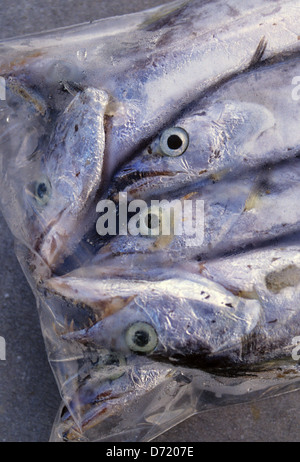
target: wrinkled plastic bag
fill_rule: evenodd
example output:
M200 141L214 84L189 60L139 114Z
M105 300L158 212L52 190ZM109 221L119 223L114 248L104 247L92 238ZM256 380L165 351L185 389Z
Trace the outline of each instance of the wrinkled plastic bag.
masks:
M1 209L15 238L16 255L35 295L47 354L63 400L52 430L51 441L148 441L197 412L219 406L255 400L299 389L298 345L300 332L299 299L299 211L297 205L299 182L299 148L297 91L298 37L287 33L299 19L290 2L265 2L256 1L242 6L237 1L205 3L196 1L176 2L149 11L7 41L0 43L0 139Z

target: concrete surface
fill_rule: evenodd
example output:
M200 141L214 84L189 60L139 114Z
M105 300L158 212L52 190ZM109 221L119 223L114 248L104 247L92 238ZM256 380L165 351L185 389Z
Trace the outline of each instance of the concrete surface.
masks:
M7 359L5 363L0 361L0 441L25 442L48 441L52 425L60 400L58 390L47 360L33 296L14 255L12 238L2 217L0 217L0 254L1 258L0 273L0 335L6 338ZM253 404L235 405L220 409L211 410L193 417L158 438L156 442L239 441L300 441L299 429L300 417L300 391L269 399ZM132 0L128 3L123 0L87 0L83 1L67 0L1 0L0 31L0 38L4 38L82 22L141 9L159 4L161 0Z

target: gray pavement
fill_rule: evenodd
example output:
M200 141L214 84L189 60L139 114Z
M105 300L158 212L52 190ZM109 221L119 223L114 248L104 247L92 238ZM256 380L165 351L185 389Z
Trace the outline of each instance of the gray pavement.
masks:
M34 298L14 254L12 237L2 217L0 215L0 335L6 338L7 362L0 361L0 441L25 442L48 441L53 421L60 402L58 390L47 360ZM274 398L270 398L259 402L232 406L210 410L194 416L157 438L156 442L238 441L300 441L299 429L300 419L300 390ZM0 38L4 38L51 29L133 11L160 4L160 0L132 0L128 2L117 0L43 0L1 0L0 31Z

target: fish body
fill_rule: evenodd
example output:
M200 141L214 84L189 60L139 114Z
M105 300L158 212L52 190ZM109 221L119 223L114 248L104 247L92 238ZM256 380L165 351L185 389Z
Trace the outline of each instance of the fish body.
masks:
M45 175L51 189L49 200L46 204L42 204L44 208L39 217L42 222L42 228L48 231L39 250L41 256L51 268L55 264L61 253L71 252L69 240L66 246L64 241L75 229L75 238L82 235L82 227L90 209L96 196L101 179L105 144L104 116L108 100L107 94L99 90L89 88L77 94L62 115L50 140L48 149L42 159L42 171ZM53 224L53 218L56 220Z
M124 235L108 236L105 244L74 273L106 265L107 259L122 256L136 255L136 265L140 265L151 270L152 266L156 266L185 261L214 259L226 254L232 254L256 247L268 246L294 235L296 240L299 229L300 219L297 198L299 194L299 159L292 159L273 165L269 165L262 169L247 170L238 176L232 172L217 180L213 178L191 184L188 189L169 191L168 197L161 192L164 187L160 182L152 200L148 198L153 186L151 177L148 184L146 177L142 180L144 185L141 189L141 197L145 198L142 212L137 210L140 203L136 198L132 201L127 201L130 196L115 195L116 203L110 202L117 214L111 216L114 221L126 215L128 220L124 230ZM108 214L99 214L101 225L106 219ZM133 216L129 211L132 204L131 212L138 212ZM108 228L103 227L103 232L109 232ZM134 182L128 187L133 188ZM153 223L149 223L149 216Z
M76 393L65 396L69 410L62 415L56 436L68 440L88 438L93 428L99 429L98 438L101 434L101 422L119 414L126 407L130 408L154 392L158 398L158 423L162 410L160 400L167 399L162 391L172 387L172 403L174 408L180 396L199 398L205 389L220 396L227 393L238 396L263 387L277 387L281 369L290 386L299 379L299 372L292 356L299 333L299 290L300 284L299 245L258 250L200 263L191 262L148 271L132 259L121 258L118 275L118 262L111 262L116 275L112 278L110 265L99 267L99 275L95 270L84 279L84 271L77 275L76 289L84 288L89 303L94 296L94 310L103 318L90 327L65 333L62 338L69 344L80 345L96 355L104 349L118 357L112 361L114 367L112 380L110 367L102 367L98 372L97 363L90 364L84 379L75 382ZM152 414L155 405L136 416L136 422L146 423L148 414ZM112 293L125 303L114 307L111 299ZM221 378L230 375L230 384L228 390L225 383L220 384ZM218 377L216 386L203 371ZM72 284L71 278L65 282L62 277L60 284ZM179 405L178 412L182 416L185 412ZM112 427L109 432L117 437ZM49 279L49 287L55 281ZM244 388L238 390L243 382Z
M106 167L104 180L108 181L116 167L132 156L145 142L153 137L190 103L223 80L243 70L263 57L267 59L284 52L298 51L299 47L297 27L299 10L294 2L286 1L278 3L256 0L242 5L236 0L226 2L216 1L208 3L197 0L175 2L148 11L110 20L102 20L93 24L46 34L40 34L27 40L19 39L7 41L3 47L0 72L3 77L16 76L25 87L38 89L45 99L51 98L53 110L62 110L66 100L61 91L61 85L70 82L80 83L84 87L100 88L108 93L111 103L108 115L110 119L106 148ZM41 38L47 45L40 49Z
M113 277L109 276L110 268L103 265L98 274L96 270L87 272L85 278L83 269L58 280L50 279L47 284L49 288L61 288L63 295L71 297L75 287L84 303L93 303L93 307L101 313L101 303L108 302L106 306L112 308L111 300L112 296L124 300L123 306L113 312L103 310L102 314L103 318L93 326L82 331L71 333L66 338L78 340L84 344L98 345L127 354L131 351L126 334L131 325L153 326L156 341L145 352L148 357L163 358L167 361L182 360L184 364L191 364L203 369L216 365L221 369L235 368L253 366L290 355L292 347L291 341L299 332L299 314L298 310L299 286L299 257L298 246L285 248L277 248L258 250L220 259L205 262L179 263L154 270L143 277L141 265L139 280L136 275L130 276L130 265L139 262L124 258L119 262L115 262L115 273L118 264L128 269L124 275L121 270ZM266 264L262 265L262 259Z
M208 92L204 97L190 105L182 115L164 130L146 147L144 151L125 164L114 176L110 188L110 196L120 191L127 192L129 199L162 196L170 191L211 178L217 178L231 172L236 176L246 171L252 170L290 158L295 157L299 150L299 141L296 128L299 117L299 103L292 97L294 76L300 74L300 61L297 53L291 57L276 63L265 63L261 66L237 75L213 91ZM169 150L164 135L179 137L176 133L177 127L184 129L187 145L183 153L178 149Z
M255 152L261 152L261 158L268 159L276 147L276 158L294 154L297 144L293 138L291 146L280 146L281 133L285 131L284 119L272 104L280 81L286 81L281 103L289 107L285 93L291 88L283 66L275 73L267 70L250 75L248 83L254 96L238 101L236 96L247 82L243 81L230 86L227 101L224 97L206 102L205 98L223 82L264 61L285 54L297 53L299 45L297 30L299 8L287 0L281 3L254 1L241 7L238 1L202 3L198 0L187 2L175 2L146 12L42 34L25 39L13 39L3 43L0 66L0 73L8 82L8 106L3 113L3 128L2 158L8 148L16 153L9 168L14 176L14 162L21 163L25 172L33 170L31 155L35 154L37 168L54 170L46 172L48 177L65 178L68 171L68 182L76 184L83 178L81 162L85 157L85 142L74 147L77 153L66 151L64 157L65 162L56 167L55 149L63 149L64 135L60 129L59 114L63 113L79 127L81 139L90 138L90 148L97 152L97 141L89 121L94 116L95 104L90 104L91 112L86 111L88 104L81 104L83 123L77 123L69 108L74 107L74 101L85 101L75 93L103 92L107 102L100 107L102 129L105 133L103 149L96 175L99 194L105 194L114 171L153 141L155 152L157 144L154 138L174 121L182 123L181 114L189 110L191 104L196 104L200 111L184 117L186 129L190 132L190 143L185 157L171 163L154 159L154 166L146 162L144 169L169 171L170 178L161 178L169 185L175 169L178 178L194 180L198 175L204 177L213 172L233 165L237 168L242 163L239 149L233 156L233 143L248 144L250 166ZM56 271L62 260L72 253L89 227L79 226L71 207L65 206L62 219L56 219L61 210L51 207L41 220L45 228L51 227L51 233L37 233L28 220L17 228L30 230L26 237L21 230L22 238L31 249L41 248L43 272ZM19 209L19 221L27 217L31 205L26 196L26 184L20 198L15 193L25 178L22 172L22 180L15 185L11 176L3 177L2 203L10 203L12 195ZM264 105L256 90L261 85L261 95L273 75L277 75ZM82 203L81 190L74 188L73 203ZM289 109L291 127L295 126L296 104ZM228 137L233 129L234 138L222 144L223 128ZM54 183L53 196L64 197L71 193L58 191ZM259 139L271 144L269 150L254 142ZM14 140L22 138L27 141L18 146ZM197 129L205 133L198 142ZM65 170L65 164L72 164L77 168ZM138 173L140 169L133 160L132 168ZM272 134L279 123L278 136ZM46 152L53 153L53 163ZM85 218L78 212L81 224ZM50 145L40 140L50 139ZM206 116L203 107L208 104ZM187 156L191 150L196 152L191 156ZM8 171L4 164L2 171ZM45 45L41 48L41 39Z
M248 372L275 370L281 361L288 365L300 329L299 302L299 158L299 110L293 82L300 70L299 51L299 4L288 0L279 2L254 0L242 4L236 0L204 2L176 2L145 12L27 38L15 39L2 45L0 72L7 81L8 104L0 113L1 127L0 142L1 204L8 222L19 243L19 255L40 304L50 358L67 408L61 413L58 424L61 439L78 439L137 400L146 400L150 392L175 387L180 408L180 386L188 386L203 370L215 374L246 377ZM101 199L112 205L113 215L117 219L124 196L130 205L134 199L145 203L143 233L135 233L138 221L128 214L127 233L90 238L90 231L96 232ZM191 214L177 216L177 207L199 204L200 214L186 225ZM172 200L177 204L170 213L170 233L161 233L161 221ZM151 200L165 201L164 206L151 209ZM158 234L151 235L153 218L157 221ZM189 232L196 230L202 227L194 242ZM133 427L140 420L132 419Z
M73 251L76 244L81 238L89 222L88 215L97 194L101 177L105 144L104 115L108 99L106 93L100 90L89 88L77 94L58 119L54 130L48 136L44 136L28 160L20 159L20 167L16 168L15 159L9 159L6 173L3 177L2 188L3 188L2 201L6 206L7 221L14 227L14 231L20 240L27 243L34 257L37 277L52 270L61 259ZM15 225L16 213L24 221ZM12 191L12 181L14 185Z

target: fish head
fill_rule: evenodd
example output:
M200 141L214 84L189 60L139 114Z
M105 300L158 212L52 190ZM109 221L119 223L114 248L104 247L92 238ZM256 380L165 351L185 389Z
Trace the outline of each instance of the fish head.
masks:
M146 272L137 264L136 274L129 264L138 263L136 258L126 261L126 276L121 268L118 276L116 270L117 262L99 270L103 273L101 278L96 268L79 269L65 276L48 279L44 287L49 291L63 297L89 305L99 318L89 328L63 334L63 339L118 352L124 355L134 354L172 363L183 360L185 364L194 364L199 368L209 367L214 364L231 365L239 365L244 361L240 353L244 339L252 333L259 321L261 313L261 305L257 299L242 299L216 282L211 281L194 272L187 271L185 263L179 263Z
M89 438L94 430L98 432L105 420L105 428L110 428L109 434L114 435L115 419L129 411L134 428L139 423L144 423L149 411L145 409L146 395L164 395L166 390L172 391L173 402L194 386L193 380L210 365L216 372L227 366L240 366L243 340L250 336L260 319L261 309L257 300L241 300L217 284L194 275L184 278L184 268L169 270L163 276L159 271L147 281L141 275L141 267L132 280L128 278L130 261L126 261L126 279L112 274L112 268L98 268L104 272L100 280L95 267L92 276L84 279L79 274L71 281L70 277L51 278L46 283L48 290L57 290L67 298L75 290L80 298L86 290L86 303L90 303L93 296L93 310L102 318L85 329L78 330L68 329L61 335L61 339L76 350L81 347L86 353L88 360L76 376L63 398L67 406L61 416L59 428L60 438L67 440ZM142 405L141 413L132 415L132 409ZM188 375L186 367L195 368ZM155 406L151 400L150 416ZM96 361L90 362L94 354ZM162 403L158 399L159 409ZM114 261L114 272L117 265Z
M169 365L154 363L151 359L132 355L125 356L121 354L103 349L97 350L89 353L78 372L77 379L69 379L63 391L64 406L60 413L55 438L61 441L87 441L94 433L98 440L103 436L109 435L113 438L116 432L120 431L120 425L116 430L116 419L120 418L125 423L124 430L128 432L128 419L123 420L124 413L130 412L131 417L130 421L136 438L137 432L136 426L140 424L143 433L145 423L142 412L132 415L132 407L144 407L144 397L146 393L158 393L167 387L176 394L182 392L181 384L176 381L179 372ZM74 385L76 389L75 394L69 394ZM102 429L103 422L106 427ZM148 414L152 414L151 408Z
M231 171L243 170L247 166L258 167L264 160L263 154L258 154L256 142L263 133L273 128L275 123L273 114L262 104L243 102L236 100L229 100L206 102L201 99L191 110L161 131L155 139L138 155L120 169L113 178L110 193L112 197L121 190L127 193L129 198L144 198L165 193L208 178L219 177Z
M29 140L33 153L28 147L22 151L22 147L8 160L4 158L4 149L2 156L3 195L2 200L6 202L5 208L13 233L52 271L72 251L88 224L88 217L93 216L89 212L101 184L105 144L105 112L109 97L106 92L92 88L87 88L77 93L61 114L57 118L54 123L46 120L40 115L35 117L39 123L35 126L33 144L31 132ZM29 108L26 102L21 114L25 115ZM17 129L23 124L18 113ZM10 132L10 141L16 134L16 128Z

